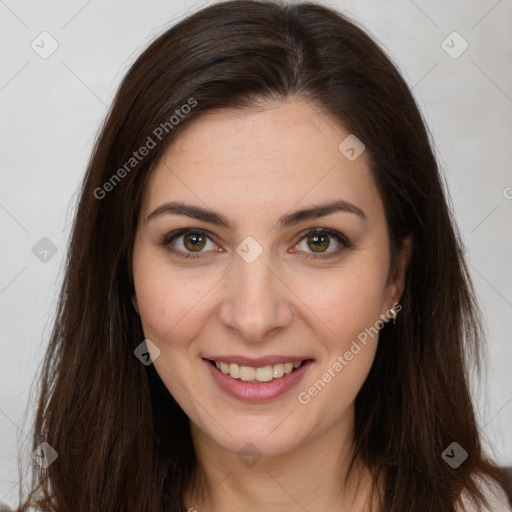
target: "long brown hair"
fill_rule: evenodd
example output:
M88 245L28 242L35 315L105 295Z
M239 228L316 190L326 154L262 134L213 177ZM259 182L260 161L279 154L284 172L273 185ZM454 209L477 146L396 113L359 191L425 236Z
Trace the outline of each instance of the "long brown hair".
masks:
M365 31L337 11L312 3L283 4L271 1L234 0L203 8L164 32L138 57L123 80L98 137L82 185L66 263L66 269L52 332L40 376L40 389L31 450L46 441L59 455L46 469L33 464L31 487L19 510L31 505L61 512L144 512L185 511L181 493L196 463L188 419L163 384L153 366L142 365L133 352L145 337L132 303L131 257L141 198L152 169L174 138L204 112L230 107L243 108L292 96L309 102L365 142L374 178L384 203L393 256L406 236L412 234L413 246L398 323L382 328L373 367L355 401L355 456L362 456L373 473L375 486L385 482L382 512L453 512L463 488L479 503L483 498L478 478L498 482L498 467L483 453L469 387L470 361L478 371L483 328L459 238L425 124L410 91L395 66ZM454 469L440 455L454 441L468 453L467 459Z

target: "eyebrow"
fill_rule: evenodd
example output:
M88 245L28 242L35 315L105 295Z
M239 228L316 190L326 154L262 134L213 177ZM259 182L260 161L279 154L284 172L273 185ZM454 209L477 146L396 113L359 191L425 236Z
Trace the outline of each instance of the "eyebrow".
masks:
M305 220L315 219L338 212L344 212L354 214L358 216L367 222L367 217L363 210L356 206L343 200L333 201L303 209L297 210L280 218L278 222L279 227L283 228L293 226ZM146 221L151 220L160 215L169 214L182 215L226 228L233 229L234 223L227 217L213 210L201 207L174 201L163 204L155 209L147 216Z

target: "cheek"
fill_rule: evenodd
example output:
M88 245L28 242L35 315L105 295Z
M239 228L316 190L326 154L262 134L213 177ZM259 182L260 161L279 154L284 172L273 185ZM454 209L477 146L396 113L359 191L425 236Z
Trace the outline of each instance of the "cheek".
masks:
M329 425L346 412L355 399L366 379L373 363L377 347L379 331L383 324L380 320L383 277L377 272L372 272L367 269L365 272L340 272L339 279L326 278L322 292L310 293L307 301L314 313L310 315L310 322L318 338L321 342L323 354L310 378L302 384L297 398L302 407L322 425Z
M134 265L134 277L139 313L146 336L162 342L166 340L172 340L174 344L182 344L195 337L201 328L200 318L205 315L205 308L208 302L208 291L215 285L215 280L207 275L201 279L191 277L187 278L186 273L173 272L169 264L165 262L161 263L153 259L150 264L145 264L142 258L138 265Z
M197 416L190 404L190 394L195 396L201 393L199 383L189 379L190 371L190 359L194 346L194 340L199 338L204 321L207 316L208 298L205 294L213 283L204 290L205 280L193 279L186 279L162 265L159 267L154 264L146 266L147 270L139 275L136 284L139 313L145 337L153 341L159 347L160 355L154 362L155 369L169 391L185 410L188 415Z
M376 265L349 265L336 271L321 275L317 273L314 278L303 276L297 279L294 290L305 306L302 310L307 313L319 337L325 340L328 345L341 349L368 327L373 326L382 312L382 302L384 285L386 276Z
M298 397L301 404L307 405L308 411L324 415L323 421L328 424L345 411L353 401L367 377L374 360L380 328L383 324L380 318L382 311L382 296L386 278L383 265L379 265L375 259L360 259L356 264L354 260L333 274L321 276L315 280L315 288L307 287L306 277L300 292L313 312L310 316L318 336L321 340L325 353L311 379L302 386L302 394ZM310 295L305 295L308 288Z

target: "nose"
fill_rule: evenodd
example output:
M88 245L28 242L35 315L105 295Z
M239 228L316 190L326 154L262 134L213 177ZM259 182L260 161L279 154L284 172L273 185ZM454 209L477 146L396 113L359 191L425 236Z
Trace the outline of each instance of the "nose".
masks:
M236 332L245 342L254 342L263 341L283 330L290 325L295 315L293 300L294 295L278 272L271 267L271 258L267 250L255 261L248 263L237 255L232 270L227 274L223 300L220 305L219 312L219 319L225 327Z

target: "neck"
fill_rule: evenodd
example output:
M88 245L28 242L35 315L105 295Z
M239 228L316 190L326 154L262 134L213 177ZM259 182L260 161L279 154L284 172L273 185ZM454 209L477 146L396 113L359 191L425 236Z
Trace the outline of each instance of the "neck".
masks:
M186 509L201 512L216 512L232 510L281 512L283 510L317 512L328 510L362 512L370 491L371 475L365 464L359 459L349 468L351 457L353 453L353 414L348 424L337 424L316 438L303 442L290 452L278 455L242 460L236 454L221 447L191 422L191 431L198 462L193 476L184 494Z

